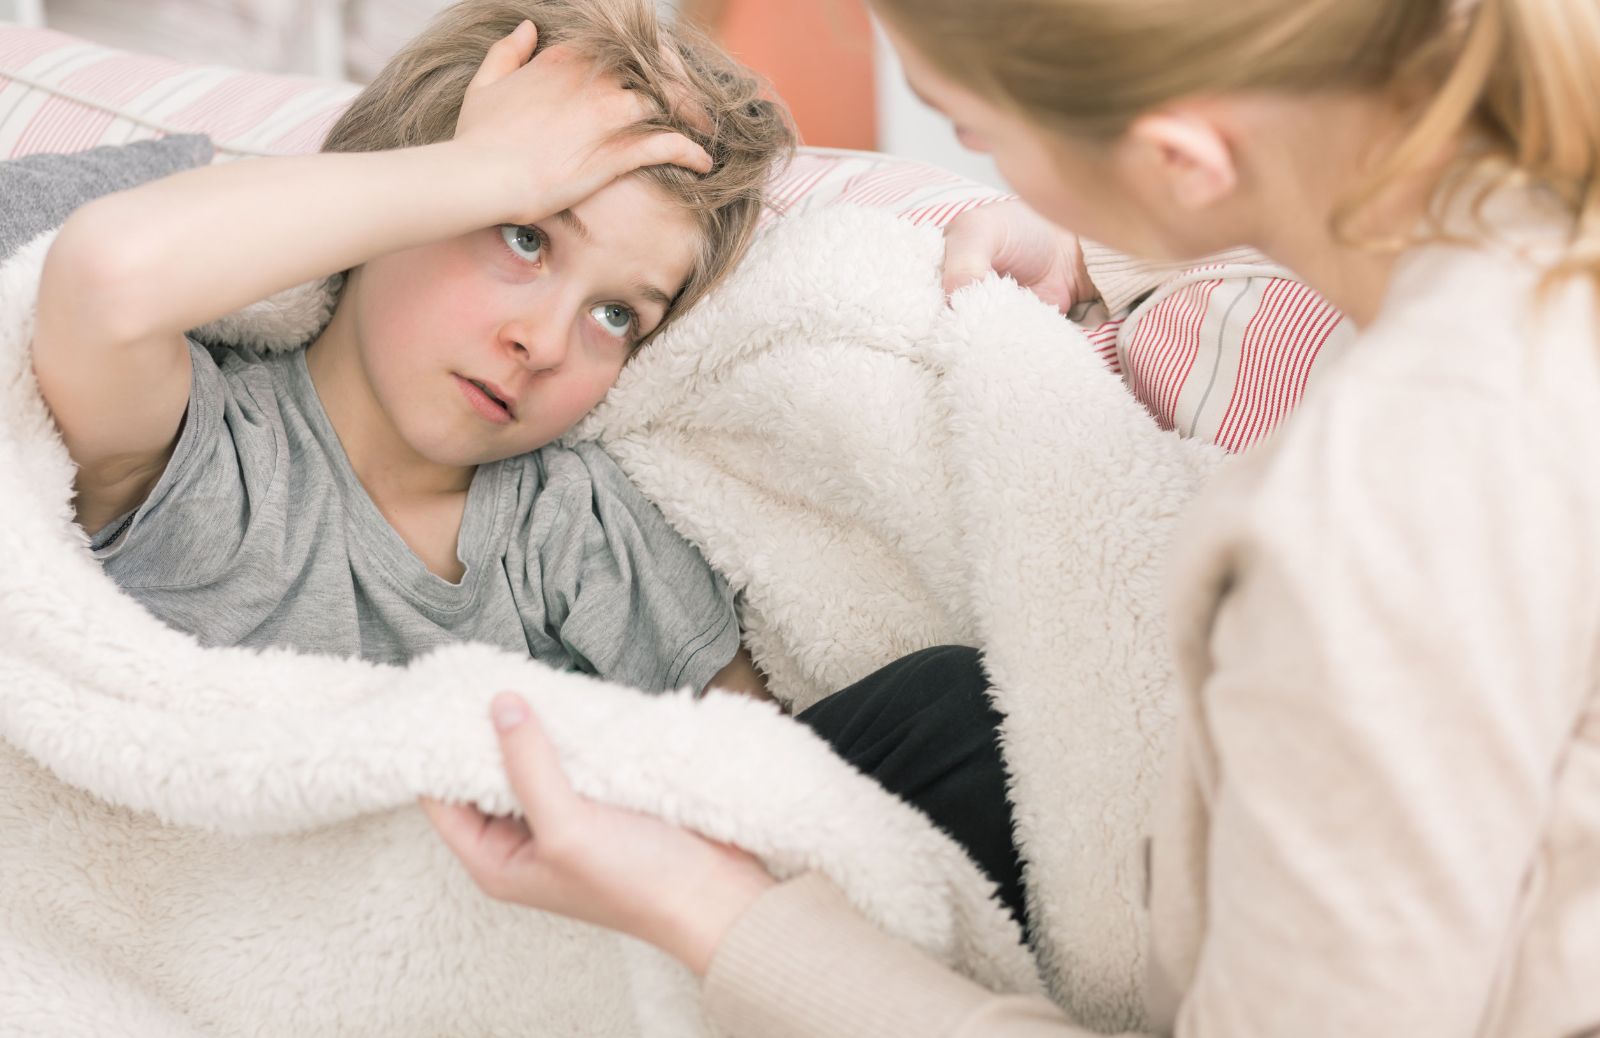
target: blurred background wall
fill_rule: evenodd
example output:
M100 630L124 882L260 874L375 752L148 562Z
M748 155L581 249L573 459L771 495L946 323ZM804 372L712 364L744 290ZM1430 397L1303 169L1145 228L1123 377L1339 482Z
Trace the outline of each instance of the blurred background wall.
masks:
M880 151L925 160L987 183L1000 184L991 162L961 149L945 121L919 104L906 88L897 62L859 0L659 0L667 17L691 19L707 29L737 57L769 79L793 109L805 144L817 146ZM116 47L201 62L367 81L399 45L420 29L449 0L0 0L0 19L41 24Z
M1001 182L990 160L963 150L944 119L921 104L907 88L894 53L870 19L862 0L679 0L679 14L708 28L733 54L771 80L792 108L806 144L881 151L925 160L998 187Z

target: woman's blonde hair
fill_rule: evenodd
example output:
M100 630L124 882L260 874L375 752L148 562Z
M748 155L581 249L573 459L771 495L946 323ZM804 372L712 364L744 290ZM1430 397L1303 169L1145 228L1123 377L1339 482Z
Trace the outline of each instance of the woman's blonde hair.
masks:
M1569 249L1553 274L1584 274L1600 285L1600 4L1593 0L1232 0L1224 5L1191 0L880 0L871 1L880 14L944 75L994 102L1010 106L1045 128L1089 139L1114 140L1141 114L1186 95L1254 90L1289 92L1348 90L1388 92L1413 118L1407 135L1335 218L1340 233L1357 210L1396 181L1424 167L1467 127L1487 144L1462 156L1448 181L1465 184L1478 171L1499 172L1489 183L1515 178L1547 187L1565 202L1575 218Z
M785 109L767 96L763 83L690 25L664 26L658 22L656 0L461 0L438 15L426 29L392 58L335 123L323 143L323 151L340 152L383 150L438 142L452 137L465 91L489 48L526 19L538 28L538 51L561 42L594 61L598 72L614 77L649 100L654 116L627 132L677 131L704 147L715 163L711 172L702 175L671 165L646 167L635 172L694 215L702 235L696 264L654 335L708 292L737 262L755 233L769 178L794 149L795 136Z

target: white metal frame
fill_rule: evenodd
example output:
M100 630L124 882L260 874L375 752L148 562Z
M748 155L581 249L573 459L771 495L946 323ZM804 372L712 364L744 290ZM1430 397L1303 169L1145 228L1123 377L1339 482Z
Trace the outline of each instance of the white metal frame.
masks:
M44 17L43 0L0 0L0 21L10 21L29 26L44 26Z
M345 0L310 0L311 43L313 59L313 68L316 75L332 79L344 79L346 74L344 17L346 4Z
M344 79L346 72L344 15L346 0L304 0L310 23L309 39L312 52L314 73L325 78ZM46 24L45 0L0 0L0 22L11 22L25 26L40 27Z

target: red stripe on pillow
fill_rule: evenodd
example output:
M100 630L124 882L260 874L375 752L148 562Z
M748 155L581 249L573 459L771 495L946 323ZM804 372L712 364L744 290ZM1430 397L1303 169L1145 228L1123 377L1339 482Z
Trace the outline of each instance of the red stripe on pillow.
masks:
M1128 381L1131 390L1165 429L1174 427L1177 401L1197 358L1202 328L1208 309L1210 297L1219 282L1205 281L1187 286L1164 299L1142 317L1127 349Z
M921 207L898 214L901 218L918 225L929 225L942 228L947 225L963 212L991 201L990 197L977 197Z
M1303 392L1308 371L1307 357L1314 357L1320 342L1317 338L1319 331L1325 336L1325 329L1320 329L1319 317L1325 306L1314 291L1303 285L1298 287L1292 320L1280 330L1281 344L1275 356L1275 371L1270 386L1272 392L1256 422L1256 440L1266 434L1297 405Z
M1204 323L1210 308L1210 298L1220 282L1212 281L1205 283L1196 300L1192 312L1182 326L1181 339L1173 353L1161 387L1161 407L1175 420L1178 399L1192 373L1199 351Z
M310 116L299 125L269 143L268 150L284 154L304 154L318 151L329 132L347 106L343 101Z
M319 83L261 74L242 74L229 78L172 116L169 121L182 128L208 133L215 139L224 141L258 126L262 120L293 98L320 87Z
M851 179L841 193L839 201L872 206L886 207L895 202L903 200L917 191L929 188L965 183L963 178L932 167L894 162L883 169L867 171Z
M0 67L19 71L41 56L54 50L70 47L82 46L84 41L67 35L47 30L30 29L12 32L0 31Z
M1321 350L1335 329L1343 321L1343 315L1313 291L1311 304L1301 322L1292 363L1286 371L1286 393L1279 398L1269 429L1273 427L1298 405L1303 396L1313 366Z
M831 163L814 161L804 164L798 158L774 184L769 195L771 209L781 214L806 197L815 186L829 174L833 167Z
M1239 364L1232 393L1215 441L1226 450L1237 452L1254 441L1248 432L1253 425L1260 392L1258 384L1264 366L1262 354L1273 345L1273 331L1287 291L1281 281L1274 279L1266 288L1260 305L1249 321L1242 338Z
M1273 328L1270 348L1263 351L1264 365L1257 382L1258 391L1249 421L1244 424L1247 443L1254 443L1273 427L1285 409L1284 398L1291 397L1290 407L1297 399L1290 373L1302 348L1308 313L1314 305L1314 295L1304 286L1295 285L1285 295L1285 303Z
M112 114L60 97L49 97L28 121L11 150L10 157L18 157L29 154L73 151L98 142L105 130L116 117Z
M1091 346L1113 374L1121 376L1121 364L1117 351L1117 342L1125 319L1120 318L1103 323L1095 328L1086 331L1086 336Z
M102 60L75 71L61 80L60 87L80 95L91 97L101 104L122 104L138 96L158 83L172 78L186 70L184 65L167 59L117 55Z
M1285 279L1273 279L1263 294L1262 303L1246 327L1241 348L1241 357L1232 397L1215 441L1229 451L1242 451L1272 431L1276 424L1299 403L1317 355L1343 319L1341 314L1306 285Z

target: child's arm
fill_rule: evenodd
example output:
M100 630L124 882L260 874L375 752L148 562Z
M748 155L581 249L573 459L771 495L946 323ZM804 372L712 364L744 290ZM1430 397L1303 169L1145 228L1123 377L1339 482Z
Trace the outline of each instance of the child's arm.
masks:
M716 689L728 692L747 695L760 700L775 702L775 698L768 688L765 677L755 666L748 650L741 645L731 661L715 675L707 685L707 690Z
M622 174L640 166L670 162L705 171L711 162L700 148L674 133L614 139L616 132L648 115L639 96L593 77L587 63L559 46L530 61L536 35L528 22L491 49L467 92L454 140L400 151L253 160L195 170L90 203L69 218L49 252L41 284L34 344L34 372L78 468L78 519L91 530L141 502L165 466L188 401L190 369L184 331L290 286L354 266L379 255L501 223L530 223L571 206Z
M190 397L190 358L182 332L261 297L419 240L412 235L443 231L466 206L444 197L443 183L479 206L482 195L466 179L478 174L443 145L413 151L249 161L196 170L92 202L68 219L48 254L41 281L32 359L39 384L77 467L77 519L91 532L143 501L165 466Z

